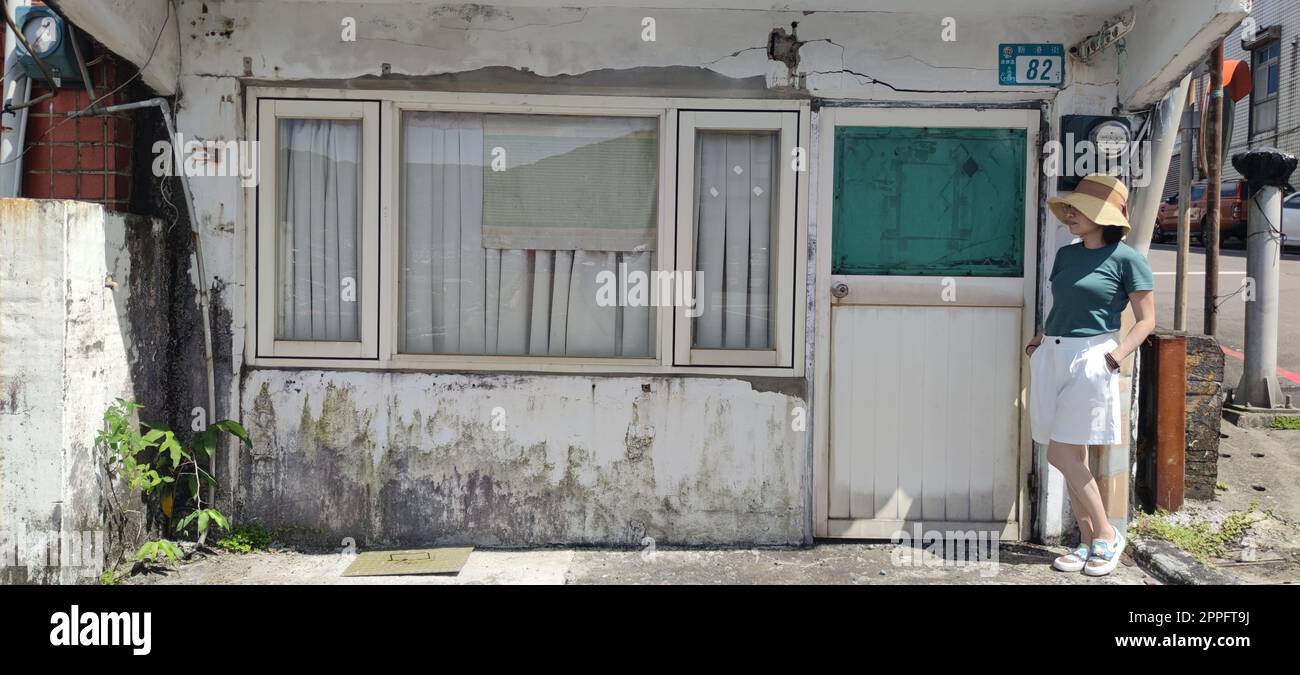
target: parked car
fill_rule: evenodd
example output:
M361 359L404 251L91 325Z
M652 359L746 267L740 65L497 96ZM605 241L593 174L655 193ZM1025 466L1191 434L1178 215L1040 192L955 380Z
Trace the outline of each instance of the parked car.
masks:
M1285 198L1283 202L1282 234L1284 247L1300 247L1300 192L1296 192Z
M1245 241L1249 191L1245 180L1224 181L1221 186L1220 215L1220 242L1235 237ZM1153 241L1159 242L1176 240L1178 227L1178 194L1176 193L1160 205L1153 234ZM1205 183L1193 183L1189 217L1195 239L1202 247L1205 242L1204 232L1207 226L1206 217Z

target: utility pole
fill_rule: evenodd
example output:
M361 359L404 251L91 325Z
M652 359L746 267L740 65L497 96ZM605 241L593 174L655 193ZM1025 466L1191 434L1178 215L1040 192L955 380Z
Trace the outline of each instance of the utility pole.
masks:
M1235 413L1295 414L1300 412L1291 407L1290 398L1282 395L1277 378L1277 359L1281 234L1279 227L1283 217L1281 186L1287 185L1297 163L1296 156L1272 149L1260 149L1239 154L1233 158L1234 167L1243 174L1250 186L1247 245L1247 281L1245 301L1245 354L1243 372L1239 385L1231 394L1229 403Z
M1208 94L1208 117L1206 127L1202 132L1202 139L1205 144L1207 171L1205 228L1203 236L1206 256L1205 267L1204 333L1213 337L1217 331L1217 307L1219 264L1221 181L1222 172L1221 145L1223 98L1223 46L1220 40L1210 55L1210 90Z
M1193 79L1189 88L1182 124L1182 132L1180 156L1180 174L1176 263L1174 325L1175 331L1187 331L1186 315L1187 311L1187 266L1189 255L1191 190L1194 169L1193 148L1194 135L1199 127L1198 113L1194 108L1194 104L1197 99L1197 80Z

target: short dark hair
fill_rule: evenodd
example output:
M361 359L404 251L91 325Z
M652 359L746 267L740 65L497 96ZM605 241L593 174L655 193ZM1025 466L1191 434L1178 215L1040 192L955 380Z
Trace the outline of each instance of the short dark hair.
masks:
M1102 236L1105 243L1109 245L1118 243L1123 239L1126 234L1126 229L1118 226L1104 225L1102 228Z

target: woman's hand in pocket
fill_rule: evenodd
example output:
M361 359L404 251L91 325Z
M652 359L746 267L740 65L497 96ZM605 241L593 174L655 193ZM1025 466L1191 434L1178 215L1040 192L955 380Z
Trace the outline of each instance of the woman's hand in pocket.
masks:
M1027 356L1031 356L1035 352L1042 342L1043 337L1041 334L1035 336L1026 346L1024 350Z

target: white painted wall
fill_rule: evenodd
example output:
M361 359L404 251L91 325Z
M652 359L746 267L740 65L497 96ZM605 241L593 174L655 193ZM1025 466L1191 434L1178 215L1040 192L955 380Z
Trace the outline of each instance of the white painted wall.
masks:
M5 557L5 546L17 546L22 531L29 546L37 544L37 533L99 532L106 545L114 545L121 533L106 533L102 502L112 495L93 441L102 424L101 415L116 397L134 398L131 365L141 356L134 348L128 313L132 264L126 241L127 219L95 205L76 202L0 199L0 364L0 582L74 583L97 577L102 567L14 567L7 564L21 558ZM119 506L129 495L120 489L116 496Z

